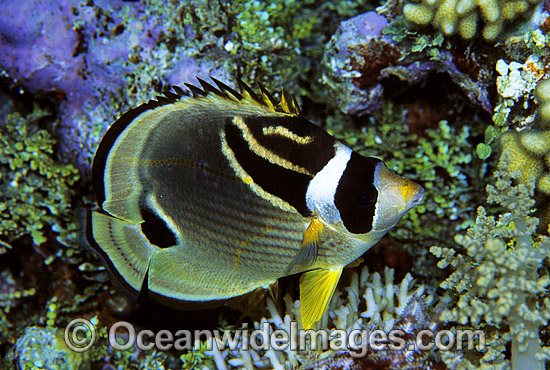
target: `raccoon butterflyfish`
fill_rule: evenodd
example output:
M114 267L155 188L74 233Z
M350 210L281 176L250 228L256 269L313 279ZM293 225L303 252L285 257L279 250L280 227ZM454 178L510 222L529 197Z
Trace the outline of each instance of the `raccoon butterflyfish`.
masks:
M108 130L102 139L93 160L92 171L93 187L101 210L86 212L86 240L100 254L118 282L135 296L145 287L153 299L182 303L184 307L211 306L273 284L283 276L300 273L301 322L304 329L312 328L325 312L344 267L356 260L394 226L408 210L421 202L423 195L422 187L391 172L381 160L359 155L302 116L296 101L283 92L279 103L262 86L259 96L239 79L239 92L213 78L215 86L198 78L201 88L186 83L190 93L179 88L122 115Z

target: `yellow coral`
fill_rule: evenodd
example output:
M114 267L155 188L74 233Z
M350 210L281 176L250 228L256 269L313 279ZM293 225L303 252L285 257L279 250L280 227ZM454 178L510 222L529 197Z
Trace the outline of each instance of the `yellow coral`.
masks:
M536 88L536 92L535 92L537 100L540 104L540 105L537 111L537 120L540 127L546 129L550 129L550 79L539 82Z
M463 18L459 25L459 33L461 37L465 39L469 39L473 37L476 33L477 29L477 24L478 16L476 12L471 12Z
M550 149L550 131L543 131L527 130L521 134L520 140L522 147L526 149L531 155L538 157L543 157Z
M423 26L431 23L448 36L458 32L461 37L469 39L475 36L478 31L480 18L483 26L482 34L485 39L489 41L495 40L503 30L505 22L509 22L531 11L535 4L539 4L542 0L426 0L412 0L404 5L404 15L408 22Z
M500 20L495 21L497 22L487 22L483 30L483 36L486 40L490 41L496 39L502 30L503 26L503 22Z
M541 127L546 129L550 128L550 103L547 103L540 106L537 111L537 118L539 122Z
M550 79L546 79L546 80L541 81L537 84L536 91L536 97L538 101L542 104L550 102Z
M455 8L456 8L457 0L444 0L436 12L435 17L433 22L435 26L442 30L446 35L450 35L454 33L455 28L458 18L458 14Z
M519 177L518 181L525 184L531 176L538 178L543 174L545 167L542 160L533 156L527 152L521 144L520 135L516 132L509 131L502 134L500 141L502 148L502 156L506 156L509 171L521 171L522 175Z
M405 5L403 10L405 18L409 20L414 20L414 22L420 25L425 25L432 21L433 15L433 11L428 7L424 5L410 4L410 3Z
M459 15L463 15L468 13L474 9L475 9L476 5L477 5L475 1L469 0L459 0L456 7L456 10Z
M500 15L500 9L497 0L478 0L477 3L485 20L489 22L496 22Z
M507 20L511 20L513 19L518 15L522 13L526 12L529 6L527 2L528 1L510 1L510 2L503 4L502 9L501 8L502 17Z
M537 182L537 189L541 192L547 195L550 195L550 173L545 173Z

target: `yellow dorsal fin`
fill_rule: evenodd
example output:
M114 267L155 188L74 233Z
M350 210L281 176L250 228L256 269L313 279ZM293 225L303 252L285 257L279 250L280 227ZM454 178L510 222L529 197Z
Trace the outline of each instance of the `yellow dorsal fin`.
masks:
M343 267L326 270L320 269L309 271L303 274L300 279L301 320L303 329L306 330L311 329L321 318L325 312L332 297L342 272Z
M265 105L271 110L275 111L277 108L277 103L273 96L268 92L262 84L258 83L259 86L262 94L262 100Z
M239 90L238 92L227 85L212 77L209 78L215 83L216 87L197 77L201 88L185 82L185 85L189 90L194 98L202 98L209 97L214 95L234 102L248 103L257 106L263 107L272 112L283 113L295 115L300 115L300 110L298 104L294 96L289 96L283 89L281 93L281 101L277 102L273 96L259 83L261 94L257 94L252 88L240 79L236 79ZM173 99L177 98L183 94L181 89L174 87L177 94L165 92L166 97L159 97L159 100Z
M285 88L282 88L281 95L281 101L279 105L281 106L284 111L291 111L293 107L293 103L291 98L289 98L289 97L284 89Z

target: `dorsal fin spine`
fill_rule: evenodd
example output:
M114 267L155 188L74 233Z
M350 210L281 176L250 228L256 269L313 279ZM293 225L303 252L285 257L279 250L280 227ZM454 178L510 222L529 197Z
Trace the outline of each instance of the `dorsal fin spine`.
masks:
M252 89L239 78L237 81L240 89L241 95L251 102L262 105L262 101L261 100Z
M298 115L301 115L301 112L300 107L294 95L292 95L292 103L293 107L292 108L292 112Z
M265 104L272 110L276 110L277 106L277 103L273 96L269 93L261 83L257 83L261 91L262 95L262 99Z
M280 105L282 109L286 112L291 112L293 111L291 106L290 105L290 100L284 88L282 88L281 93L281 100Z
M300 115L300 111L299 106L294 96L289 96L282 88L280 103L273 97L261 83L258 83L261 93L261 95L256 94L250 87L239 78L236 78L240 93L225 84L214 78L210 77L216 86L213 85L197 77L201 88L188 83L183 84L190 90L193 98L199 98L206 97L210 94L216 95L222 98L239 102L246 101L254 105L265 107L270 111L295 115ZM174 89L180 95L181 89L178 90ZM170 99L172 96L166 96Z
M238 92L227 85L216 79L212 77L210 77L212 81L216 84L220 91L224 91L228 93L233 97L240 101L244 97L240 94Z
M203 90L207 94L212 93L221 96L225 98L227 97L221 90L217 89L213 86L202 79L198 77L196 77L200 84Z

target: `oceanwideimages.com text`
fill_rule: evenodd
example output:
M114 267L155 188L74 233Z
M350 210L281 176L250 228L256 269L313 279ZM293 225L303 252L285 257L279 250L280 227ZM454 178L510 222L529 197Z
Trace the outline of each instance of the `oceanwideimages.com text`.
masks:
M421 330L414 334L398 329L388 331L378 330L307 330L299 329L298 322L291 322L289 330L275 329L268 323L263 323L260 328L250 329L246 323L238 330L160 330L156 332L146 329L137 331L130 322L121 321L112 325L108 334L110 344L113 349L121 351L130 350L135 347L145 351L154 349L162 351L175 350L180 351L197 350L205 341L208 351L216 346L219 351L240 349L245 351L251 349L255 350L298 351L307 349L325 351L349 351L353 357L364 357L369 350L416 350L429 351L435 348L442 350L476 350L481 351L485 349L485 336L482 330L441 330L437 331ZM68 347L77 352L82 352L90 349L96 339L95 327L87 319L75 319L65 328L65 341Z

